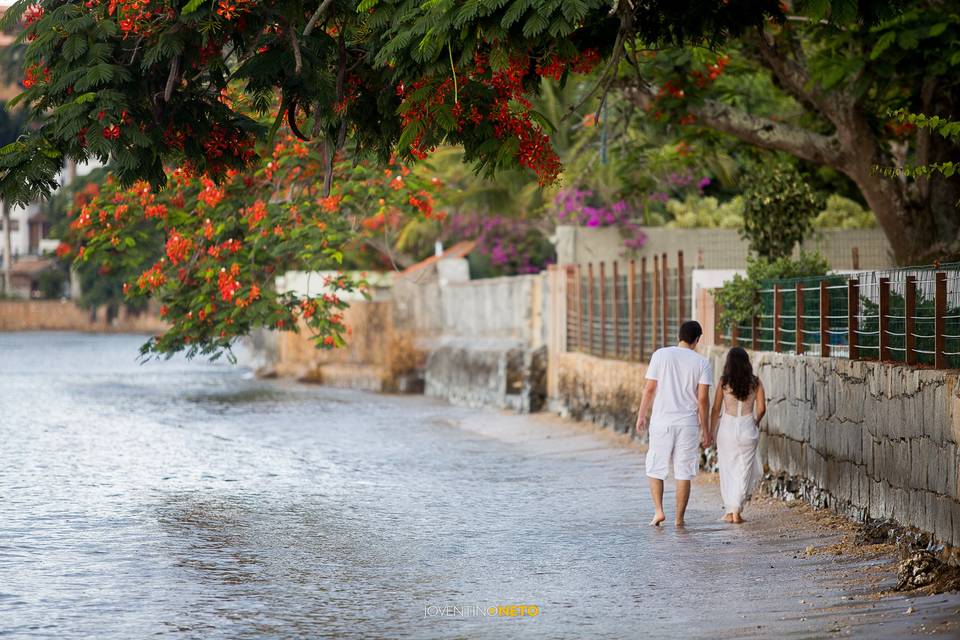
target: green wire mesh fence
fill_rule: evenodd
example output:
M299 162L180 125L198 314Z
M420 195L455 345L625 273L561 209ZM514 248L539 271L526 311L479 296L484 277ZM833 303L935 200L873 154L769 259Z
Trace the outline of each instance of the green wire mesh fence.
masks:
M871 360L941 368L960 368L960 262L862 273L766 282L760 293L761 313L748 324L731 327L723 333L718 326L716 334L719 343L744 345L759 350Z

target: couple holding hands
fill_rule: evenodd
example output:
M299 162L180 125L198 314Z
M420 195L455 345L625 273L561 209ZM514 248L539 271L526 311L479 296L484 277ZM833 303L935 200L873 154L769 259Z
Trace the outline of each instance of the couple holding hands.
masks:
M725 522L742 523L741 511L763 476L757 453L759 438L758 425L766 410L766 400L763 385L754 374L747 352L736 346L728 352L711 410L709 392L714 380L710 362L696 352L703 331L697 321L687 321L680 326L677 345L659 349L653 354L648 369L636 427L639 434L649 428L649 444L645 467L656 512L650 525L657 526L664 521L663 498L664 483L672 459L677 497L676 525L682 527L692 480L698 472L701 444L705 448L716 442Z

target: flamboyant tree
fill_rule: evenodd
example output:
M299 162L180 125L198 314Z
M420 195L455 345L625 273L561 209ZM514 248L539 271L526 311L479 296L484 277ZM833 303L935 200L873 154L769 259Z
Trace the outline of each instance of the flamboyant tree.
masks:
M960 16L953 5L935 0L923 0L895 17L872 25L827 23L795 15L747 32L723 55L682 49L637 56L637 73L625 81L627 93L655 116L694 129L703 127L731 135L756 147L783 152L845 174L856 184L887 236L898 260L903 263L926 261L946 255L960 255L960 181L947 163L947 170L921 177L882 171L889 166L941 164L960 158L960 141L927 128L918 129L891 114L901 109L956 120L960 115ZM733 90L737 83L724 80L732 56L734 72L742 77L767 73L784 100L763 109L745 105L745 99Z
M531 170L543 185L554 181L562 169L546 132L564 122L550 122L531 105L544 77L564 83L571 74L594 72L595 81L582 100L608 87L635 46L712 45L771 21L782 24L790 7L775 0L694 0L690 2L610 0L360 0L21 0L3 17L7 25L22 19L26 67L21 102L43 122L35 132L0 150L0 194L6 201L23 203L48 194L63 161L95 158L111 165L116 182L86 205L75 222L85 257L135 264L147 269L130 287L165 299L174 328L147 349L216 351L255 325L285 326L306 315L303 303L269 291L270 275L287 268L314 269L330 260L357 229L337 206L327 210L327 199L370 188L366 178L351 186L358 163L417 160L442 143L463 145L465 159L489 174L503 166ZM311 147L318 170L312 181L298 177L299 190L255 192L282 127ZM320 343L338 342L337 304L319 305L310 315ZM872 23L882 2L826 0L814 4L854 13L843 17ZM206 198L225 190L252 202L210 203ZM162 237L163 255L150 257L150 238ZM421 209L415 193L404 206ZM347 214L370 217L371 210Z

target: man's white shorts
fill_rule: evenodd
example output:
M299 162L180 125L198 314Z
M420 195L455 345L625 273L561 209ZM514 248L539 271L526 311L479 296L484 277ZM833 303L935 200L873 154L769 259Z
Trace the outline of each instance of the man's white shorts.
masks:
M651 425L649 429L649 444L646 459L646 476L663 480L668 475L671 458L673 459L674 476L676 480L691 480L696 477L699 467L700 452L699 447L699 427L695 425Z

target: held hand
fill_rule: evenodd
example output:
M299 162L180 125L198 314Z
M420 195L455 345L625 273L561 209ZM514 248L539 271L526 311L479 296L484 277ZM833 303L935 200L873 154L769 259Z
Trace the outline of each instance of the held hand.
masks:
M710 447L712 443L712 439L711 434L707 431L701 431L701 443L703 448L706 449Z

